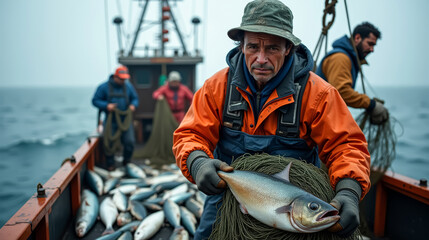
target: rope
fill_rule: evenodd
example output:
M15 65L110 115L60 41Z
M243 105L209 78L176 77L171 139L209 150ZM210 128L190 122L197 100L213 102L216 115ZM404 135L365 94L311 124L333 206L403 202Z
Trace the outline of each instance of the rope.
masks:
M218 215L211 235L209 239L247 239L251 240L258 239L328 239L357 239L360 234L358 229L350 238L341 238L335 234L325 230L320 232L312 233L296 233L288 232L268 226L260 222L249 215L242 214L237 201L229 189L226 189L219 211L220 215ZM231 164L236 170L240 170L260 172L271 175L283 170L289 162L293 161L290 172L290 181L295 185L327 202L333 199L335 193L330 185L327 173L323 170L305 162L296 159L279 156L274 156L266 154L256 154L254 155L246 154L237 159Z
M108 11L108 1L106 0L104 2L105 17L105 21L106 37L106 42L107 60L108 69L111 69L111 65L110 44L110 37L109 28Z
M347 4L346 0L344 0L345 6L346 15L347 19L349 32L350 36L350 41L356 54L356 59L358 64L359 70L361 77L362 86L363 90L363 93L366 94L366 91L364 81L364 75L361 66L361 62L359 58L357 49L355 44L354 41L352 34L350 22L348 10Z
M323 43L324 41L325 43L325 56L327 52L328 32L329 30L332 26L334 22L336 14L335 10L335 6L337 2L337 0L332 0L330 3L329 0L325 0L325 9L323 10L322 25L322 30L313 52L313 56L315 56L314 61L314 66L313 71L314 73L317 68L317 63ZM332 13L332 18L327 24L327 16Z
M114 154L117 151L121 149L122 145L120 139L122 132L127 131L132 121L132 113L131 109L129 109L122 111L118 109L115 109L111 112L109 112L106 122L106 126L103 133L104 137L103 140L105 153L109 156ZM116 132L113 134L112 124L113 116L115 117L117 128ZM123 121L121 120L121 116L125 116Z

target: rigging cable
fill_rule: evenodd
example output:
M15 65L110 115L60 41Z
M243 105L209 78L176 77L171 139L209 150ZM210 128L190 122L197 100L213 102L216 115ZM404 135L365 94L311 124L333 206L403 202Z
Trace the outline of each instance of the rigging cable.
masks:
M108 19L108 4L107 0L104 1L105 14L105 18L106 36L106 41L107 59L107 63L108 71L110 71L111 67L111 61L110 44L109 30Z
M344 0L345 6L346 15L347 19L349 32L351 40L352 41L350 41L356 54L357 64L358 62L359 72L360 72L362 85L363 93L366 94L366 91L364 81L364 76L361 65L361 61L360 61L357 49L355 44L354 41L352 34L349 17L347 4L346 0Z
M335 12L335 6L337 2L337 0L332 0L329 4L329 0L325 0L325 9L322 11L324 12L322 20L322 31L316 44L316 46L313 52L314 59L314 63L313 72L315 72L317 68L317 63L324 40L325 42L325 56L327 52L328 34L328 30L330 29L334 22L336 13ZM332 14L333 15L331 20L329 21L331 22L326 23L326 18L328 14Z

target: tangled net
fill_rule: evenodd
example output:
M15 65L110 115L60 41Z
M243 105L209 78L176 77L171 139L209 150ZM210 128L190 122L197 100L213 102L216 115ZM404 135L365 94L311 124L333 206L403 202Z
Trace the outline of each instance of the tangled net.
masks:
M388 120L380 125L375 125L370 122L370 115L366 111L357 116L356 121L365 135L367 139L368 145L368 149L370 153L371 157L371 170L377 172L382 175L391 167L393 161L396 157L396 148L397 138L396 134L394 130L394 126L398 121L390 115Z
M172 151L173 141L173 134L175 130L178 126L178 124L171 111L165 98L161 100L157 100L155 108L154 116L153 121L153 128L149 139L145 145L143 149L137 149L134 153L133 158L138 158L142 159L146 158L151 160L152 164L159 166L165 164L174 163L175 161L174 155Z
M209 239L226 239L230 240L237 239L244 239L248 240L255 239L290 239L294 240L305 239L357 239L360 234L358 229L350 238L340 238L335 234L327 231L323 231L314 233L296 233L288 232L268 226L260 222L249 215L246 215L241 212L237 201L229 189L227 189L223 197L222 204L211 235ZM327 202L330 202L335 195L335 193L330 185L328 176L325 171L303 161L279 156L274 156L266 154L256 154L254 155L246 154L234 161L231 165L237 170L242 170L260 172L271 175L281 171L287 166L289 162L293 161L290 172L290 182L301 188Z

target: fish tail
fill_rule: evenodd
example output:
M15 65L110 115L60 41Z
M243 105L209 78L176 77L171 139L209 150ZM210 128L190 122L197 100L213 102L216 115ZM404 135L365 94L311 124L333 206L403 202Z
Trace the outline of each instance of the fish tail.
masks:
M109 228L106 228L104 232L103 231L102 236L114 233L114 229L111 227L107 227Z

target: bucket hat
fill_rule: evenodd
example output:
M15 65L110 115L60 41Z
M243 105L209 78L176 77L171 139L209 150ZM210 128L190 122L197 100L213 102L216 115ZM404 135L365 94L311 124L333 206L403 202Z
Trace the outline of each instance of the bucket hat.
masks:
M232 40L239 41L239 33L242 31L265 33L282 37L292 42L294 46L300 45L301 41L300 39L293 35L293 15L290 9L280 1L276 0L255 0L248 3L245 8L240 27L233 28L228 31L228 35Z

